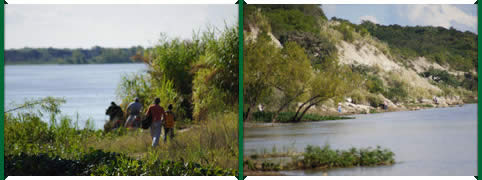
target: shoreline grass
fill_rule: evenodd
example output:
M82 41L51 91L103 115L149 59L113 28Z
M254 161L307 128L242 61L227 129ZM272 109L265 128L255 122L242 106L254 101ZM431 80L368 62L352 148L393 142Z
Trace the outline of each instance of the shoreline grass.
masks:
M233 112L221 113L209 116L209 120L195 125L191 124L189 130L178 130L174 139L168 139L166 144L161 140L159 147L152 148L149 130L130 130L122 128L106 133L101 130L95 130L88 126L83 129L79 129L77 124L70 118L65 116L61 117L56 116L61 113L55 108L47 107L48 112L41 108L24 112L12 113L5 113L4 127L5 153L5 174L9 176L17 175L224 175L235 176L237 167L238 154L237 114ZM50 114L51 119L50 123L42 121L43 114Z
M353 117L339 116L324 116L313 114L305 114L302 119L301 122L311 122L320 121L337 120L354 119ZM259 112L255 112L252 114L252 118L254 122L262 122L271 123L274 115L276 113L272 112L262 111L257 111ZM294 123L291 118L295 116L295 112L280 112L276 120L276 122L281 123Z
M394 156L396 155L391 151L387 149L382 149L379 145L375 148L351 148L347 150L338 150L333 149L328 145L323 146L323 147L308 145L303 153L285 153L284 157L291 158L290 162L284 164L261 159L267 157L283 157L280 153L276 153L272 156L268 154L258 155L252 155L244 162L246 171L274 171L289 170L312 169L328 169L346 167L371 166L391 165L395 163Z

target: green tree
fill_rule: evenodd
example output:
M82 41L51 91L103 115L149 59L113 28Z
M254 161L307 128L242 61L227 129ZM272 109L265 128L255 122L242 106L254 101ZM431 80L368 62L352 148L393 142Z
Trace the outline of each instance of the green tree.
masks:
M275 122L280 112L281 112L291 105L293 102L297 102L307 91L307 83L311 77L313 72L310 61L305 53L303 48L299 46L296 42L287 42L281 52L280 64L274 74L273 72L275 81L273 82L272 86L283 93L278 108L274 114L272 121Z
M324 66L325 68L321 70L316 70L313 77L309 83L309 96L297 109L295 114L292 118L292 122L300 122L303 117L310 108L328 99L333 98L338 99L349 92L355 85L356 80L350 69L346 66L342 66L335 63L331 63Z
M232 107L237 106L238 90L238 67L239 63L238 46L239 41L237 28L235 27L230 28L226 27L224 31L217 40L214 36L210 36L206 44L206 50L200 57L191 70L194 74L193 89L194 119L201 120L206 119L208 114L219 112L223 112Z
M243 79L244 87L244 102L246 106L245 120L250 120L250 114L252 113L253 109L261 100L264 95L268 95L271 87L275 79L274 73L278 70L281 57L280 49L276 47L267 33L262 31L255 40L245 42L244 49L244 75Z
M193 63L198 60L200 55L204 52L204 42L198 36L194 36L192 41L180 40L179 38L169 39L163 34L159 41L159 44L148 50L144 53L143 61L148 65L148 72L151 78L152 84L161 84L166 81L171 81L174 88L180 97L182 104L178 104L186 114L185 115L187 118L192 119L193 106L192 101L192 90L193 74L190 70ZM214 36L213 32L207 31L204 36Z

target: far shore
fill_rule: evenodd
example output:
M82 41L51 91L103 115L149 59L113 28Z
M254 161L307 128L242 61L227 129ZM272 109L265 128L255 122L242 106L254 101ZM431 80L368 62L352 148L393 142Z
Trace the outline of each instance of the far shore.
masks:
M410 104L393 107L393 106L385 110L381 108L374 108L374 111L367 111L362 108L356 109L348 112L344 112L338 113L340 112L318 111L311 111L310 114L314 114L322 116L332 116L347 117L351 117L357 115L371 114L380 113L394 112L405 111L414 111L426 109L442 108L459 107L464 105L473 104L478 104L475 102L473 103L464 103L446 104L442 105L430 104ZM302 123L309 122L319 122L317 121L312 121L290 122L273 122L275 123L269 122L270 123L255 121L243 121L245 127L267 127L284 124ZM332 120L322 120L325 121L331 121L348 120L346 119L336 119Z
M34 66L51 65L56 65L60 66L69 65L107 65L124 64L145 64L141 62L117 62L115 63L91 63L79 64L75 64L69 63L71 64L65 63L7 63L3 65L5 66Z

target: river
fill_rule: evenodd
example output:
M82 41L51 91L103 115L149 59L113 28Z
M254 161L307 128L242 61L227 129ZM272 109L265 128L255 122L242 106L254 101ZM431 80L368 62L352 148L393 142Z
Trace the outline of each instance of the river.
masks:
M148 68L143 64L89 64L87 65L9 65L5 66L5 110L12 108L13 104L23 103L26 99L41 98L48 96L59 97L65 98L66 103L60 107L63 115L71 116L75 120L79 114L79 126L83 127L87 119L91 119L94 123L94 128L102 128L104 123L109 117L105 115L105 111L112 100L120 103L116 97L116 89L121 79L121 75L142 72Z
M328 144L333 148L340 149L373 147L379 146L392 150L395 154L396 164L388 166L340 168L325 171L317 170L308 170L286 171L281 173L288 175L321 175L325 173L329 175L451 175L477 176L477 104L469 104L461 107L437 108L414 111L406 111L361 115L354 115L355 119L331 121L288 124L282 124L270 127L255 127L245 128L244 135L244 147L245 155L266 151L271 152L274 146L278 151L291 149L300 152L308 145L316 145L321 146Z

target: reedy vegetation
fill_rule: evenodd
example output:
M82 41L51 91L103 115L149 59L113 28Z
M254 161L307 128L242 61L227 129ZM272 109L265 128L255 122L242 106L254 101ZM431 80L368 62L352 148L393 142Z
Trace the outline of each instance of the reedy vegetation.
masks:
M235 175L237 152L237 125L235 112L212 117L213 120L185 132L177 132L177 137L155 149L150 148L150 136L148 132L140 130L134 131L122 128L108 133L98 130L94 130L88 121L83 129L79 128L78 123L67 117L60 117L60 112L58 108L63 100L49 97L38 101L37 105L21 112L5 114L5 159L6 175ZM41 120L46 112L54 117L49 124Z
M290 157L291 161L285 164L282 164L265 160L258 161L258 156L253 156L244 162L246 169L254 171L274 171L285 170L308 169L325 169L345 167L365 166L388 165L395 163L394 157L394 153L387 149L383 149L378 146L375 149L371 148L365 148L359 149L355 148L351 148L347 150L334 150L328 145L321 147L308 145L303 153L299 154L282 154L274 152L272 155L268 154L262 155L265 157Z

